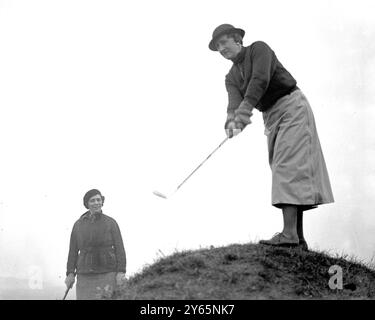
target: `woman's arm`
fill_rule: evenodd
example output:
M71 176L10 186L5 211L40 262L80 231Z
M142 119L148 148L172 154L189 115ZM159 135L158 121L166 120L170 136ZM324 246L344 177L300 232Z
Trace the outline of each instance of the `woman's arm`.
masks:
M227 111L228 117L235 114L234 113L235 111L243 100L243 98L238 88L235 84L233 80L233 77L230 70L230 72L226 75L225 80L225 84L228 95L228 102Z
M251 78L247 87L244 99L247 103L253 107L256 107L268 88L270 81L275 70L275 57L273 52L269 46L265 42L257 41L254 45L251 55L253 69L252 70Z
M116 221L114 220L113 219L112 235L114 243L116 256L117 260L117 272L122 272L126 273L126 256L122 238L120 229Z
M75 223L72 230L70 240L69 252L68 257L67 266L67 270L66 275L68 276L72 272L75 276L77 263L78 253L77 233L76 231L78 225Z

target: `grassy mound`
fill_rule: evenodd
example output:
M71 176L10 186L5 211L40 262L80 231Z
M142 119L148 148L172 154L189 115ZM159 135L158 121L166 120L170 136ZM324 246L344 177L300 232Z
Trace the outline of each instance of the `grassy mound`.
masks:
M254 244L232 245L225 247L205 249L177 253L160 259L131 278L114 295L114 299L283 299L375 299L375 272L362 263L342 257L332 257L324 253L310 251L306 252L300 249L280 248ZM343 289L330 289L329 282L332 275L328 271L330 267L335 265L340 266L342 270Z

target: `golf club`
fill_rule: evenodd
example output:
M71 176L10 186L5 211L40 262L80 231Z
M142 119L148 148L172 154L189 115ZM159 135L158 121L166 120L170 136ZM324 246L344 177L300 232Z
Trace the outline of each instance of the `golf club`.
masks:
M68 287L65 292L64 296L62 300L66 300L65 299L71 287Z
M207 157L204 161L197 166L189 175L179 184L173 193L167 196L167 195L158 191L153 191L153 194L157 196L162 198L167 199L172 195L177 192L182 185L201 167L222 145L230 138L228 137L226 137L219 145L219 146L214 149Z

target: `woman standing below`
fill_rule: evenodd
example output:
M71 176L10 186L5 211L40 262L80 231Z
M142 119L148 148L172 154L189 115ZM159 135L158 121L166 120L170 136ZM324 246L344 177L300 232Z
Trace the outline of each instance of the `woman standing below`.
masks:
M126 267L126 256L120 230L115 220L102 212L102 207L105 199L98 189L92 189L86 193L83 199L84 206L88 209L75 223L71 234L69 251L65 284L67 288L71 288L75 281L75 275L77 275L76 296L78 300L100 299L103 295L110 296L117 285L121 285L125 279Z
M225 128L229 139L238 134L249 124L254 107L262 112L268 143L269 162L272 172L272 205L282 210L284 223L283 231L277 234L269 240L260 240L261 244L280 246L301 246L304 250L308 247L303 235L303 212L322 204L334 202L328 175L315 124L313 113L307 99L298 87L296 81L280 62L270 47L262 41L257 41L246 47L241 44L245 31L228 24L224 24L217 27L214 31L209 46L211 50L220 52L223 57L232 61L233 65L226 77L225 82L229 100Z

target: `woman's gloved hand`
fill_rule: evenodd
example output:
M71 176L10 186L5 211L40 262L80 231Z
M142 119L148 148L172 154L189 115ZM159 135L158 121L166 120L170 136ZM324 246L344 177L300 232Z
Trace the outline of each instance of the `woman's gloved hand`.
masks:
M231 138L237 135L242 131L238 126L234 120L232 120L226 124L226 131L227 137Z
M226 134L228 138L231 138L239 134L241 131L236 125L235 120L234 122L235 116L235 114L231 112L230 114L228 111L227 121L226 119L225 128Z
M238 109L235 110L234 115L234 121L236 125L236 128L239 129L243 130L247 125L251 123L250 119L252 115L253 106L250 104L245 100L243 100L239 106Z
M75 281L75 275L72 273L71 273L66 277L65 282L67 288L71 288L74 285Z

